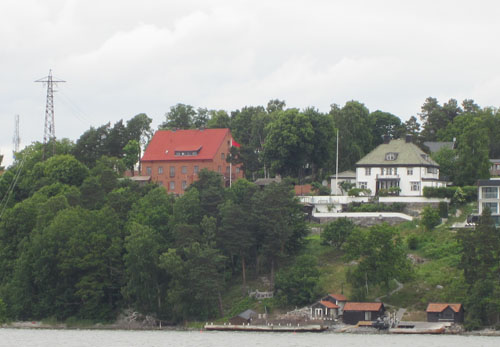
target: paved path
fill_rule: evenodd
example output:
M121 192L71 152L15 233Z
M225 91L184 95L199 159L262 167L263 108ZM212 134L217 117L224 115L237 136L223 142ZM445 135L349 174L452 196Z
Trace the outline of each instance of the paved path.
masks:
M381 299L388 296L392 296L395 293L401 290L404 286L403 284L398 281L399 280L394 279L397 285L397 288L396 288L389 293L389 294L381 296L375 299L376 302L381 302ZM392 306L387 304L384 306L392 307Z

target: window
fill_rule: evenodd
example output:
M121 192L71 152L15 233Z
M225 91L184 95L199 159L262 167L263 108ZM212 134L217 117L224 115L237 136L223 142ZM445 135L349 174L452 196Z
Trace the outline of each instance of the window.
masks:
M425 154L421 154L421 157L425 160L429 160L429 155Z
M224 160L225 158L225 153L221 153L221 159Z
M398 171L397 167L395 168L394 169L394 174L397 175Z
M187 172L187 166L182 166L181 168L181 172L182 174L186 174Z
M150 176L152 173L152 168L150 167L146 167L146 174Z
M428 167L427 169L427 173L430 174L436 174L438 173L438 169L434 167Z
M163 167L159 166L161 167L158 167L158 174L163 174Z
M385 168L381 168L381 175L384 175L385 173Z
M187 186L187 182L186 181L182 181L182 190L185 190Z
M409 176L413 175L413 168L408 168L407 171L407 175Z
M414 181L416 182L410 182L411 187L411 191L420 191L420 182L418 181Z
M230 166L226 166L226 173L229 174L230 172Z
M366 176L370 176L371 174L371 168L365 168L365 174Z
M387 175L392 175L393 173L393 168L387 168Z
M201 147L199 150L191 151L175 151L175 156L197 156Z
M497 199L498 193L498 188L496 187L482 187L482 198L485 199Z
M222 173L222 167L220 166L218 166L218 172L221 173Z
M497 214L498 212L498 203L496 202L486 202L482 203L483 210L487 208L489 208L492 214Z
M236 173L239 173L240 172L240 168L238 167L236 167Z
M175 166L171 166L170 169L170 177L175 177Z
M174 191L175 189L175 181L170 181L169 188L169 190Z
M361 189L367 189L367 182L358 182L360 190Z
M393 161L397 159L398 155L398 153L391 152L387 152L389 153L386 153L385 158L386 161Z
M198 174L199 170L199 166L197 165L195 165L194 168L194 174Z

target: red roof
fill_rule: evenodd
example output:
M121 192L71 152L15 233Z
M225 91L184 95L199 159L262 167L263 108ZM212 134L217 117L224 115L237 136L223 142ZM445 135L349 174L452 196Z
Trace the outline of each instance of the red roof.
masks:
M379 311L382 307L382 303L372 302L347 302L344 307L344 311Z
M451 304L445 303L429 303L426 312L437 313L442 312L448 307L450 307L453 311L457 313L461 310L462 306L462 304L458 303Z
M327 294L331 297L338 301L347 301L347 299L344 295L340 294Z
M336 309L340 307L335 304L331 302L327 301L320 301L319 303L326 307L332 309Z
M141 160L144 161L175 161L180 160L184 161L189 160L208 160L213 159L218 150L223 143L224 139L229 132L229 129L226 128L222 129L208 129L200 130L196 129L171 131L169 130L160 130L155 133L147 148ZM175 155L175 151L198 151L198 155Z

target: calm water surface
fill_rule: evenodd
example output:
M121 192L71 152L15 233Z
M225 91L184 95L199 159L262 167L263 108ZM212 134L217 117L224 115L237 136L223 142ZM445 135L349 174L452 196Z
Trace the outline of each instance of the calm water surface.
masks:
M308 347L340 346L345 347L389 347L393 346L432 347L480 347L500 347L500 337L456 336L367 335L320 333L321 334L307 333L296 334L292 333L258 333L236 332L205 332L149 331L107 331L85 330L35 330L13 329L0 329L0 347L53 347L57 346L78 347L116 347L120 346L143 347L177 346L216 347L228 346L247 347L269 346L276 347L291 347L295 346Z

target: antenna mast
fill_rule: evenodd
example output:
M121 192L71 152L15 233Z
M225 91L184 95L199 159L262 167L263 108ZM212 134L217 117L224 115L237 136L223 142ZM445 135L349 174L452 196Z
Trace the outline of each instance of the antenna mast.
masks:
M52 141L52 149L54 155L55 153L55 130L54 107L54 100L53 96L54 90L54 83L57 87L57 83L61 82L62 83L66 81L60 80L54 80L52 76L52 72L53 71L49 70L49 75L45 77L35 81L35 82L39 82L46 83L47 87L46 108L45 116L44 137L44 159L45 157L46 146Z
M15 115L15 130L13 139L14 151L14 155L19 152L20 146L19 124L19 115Z

